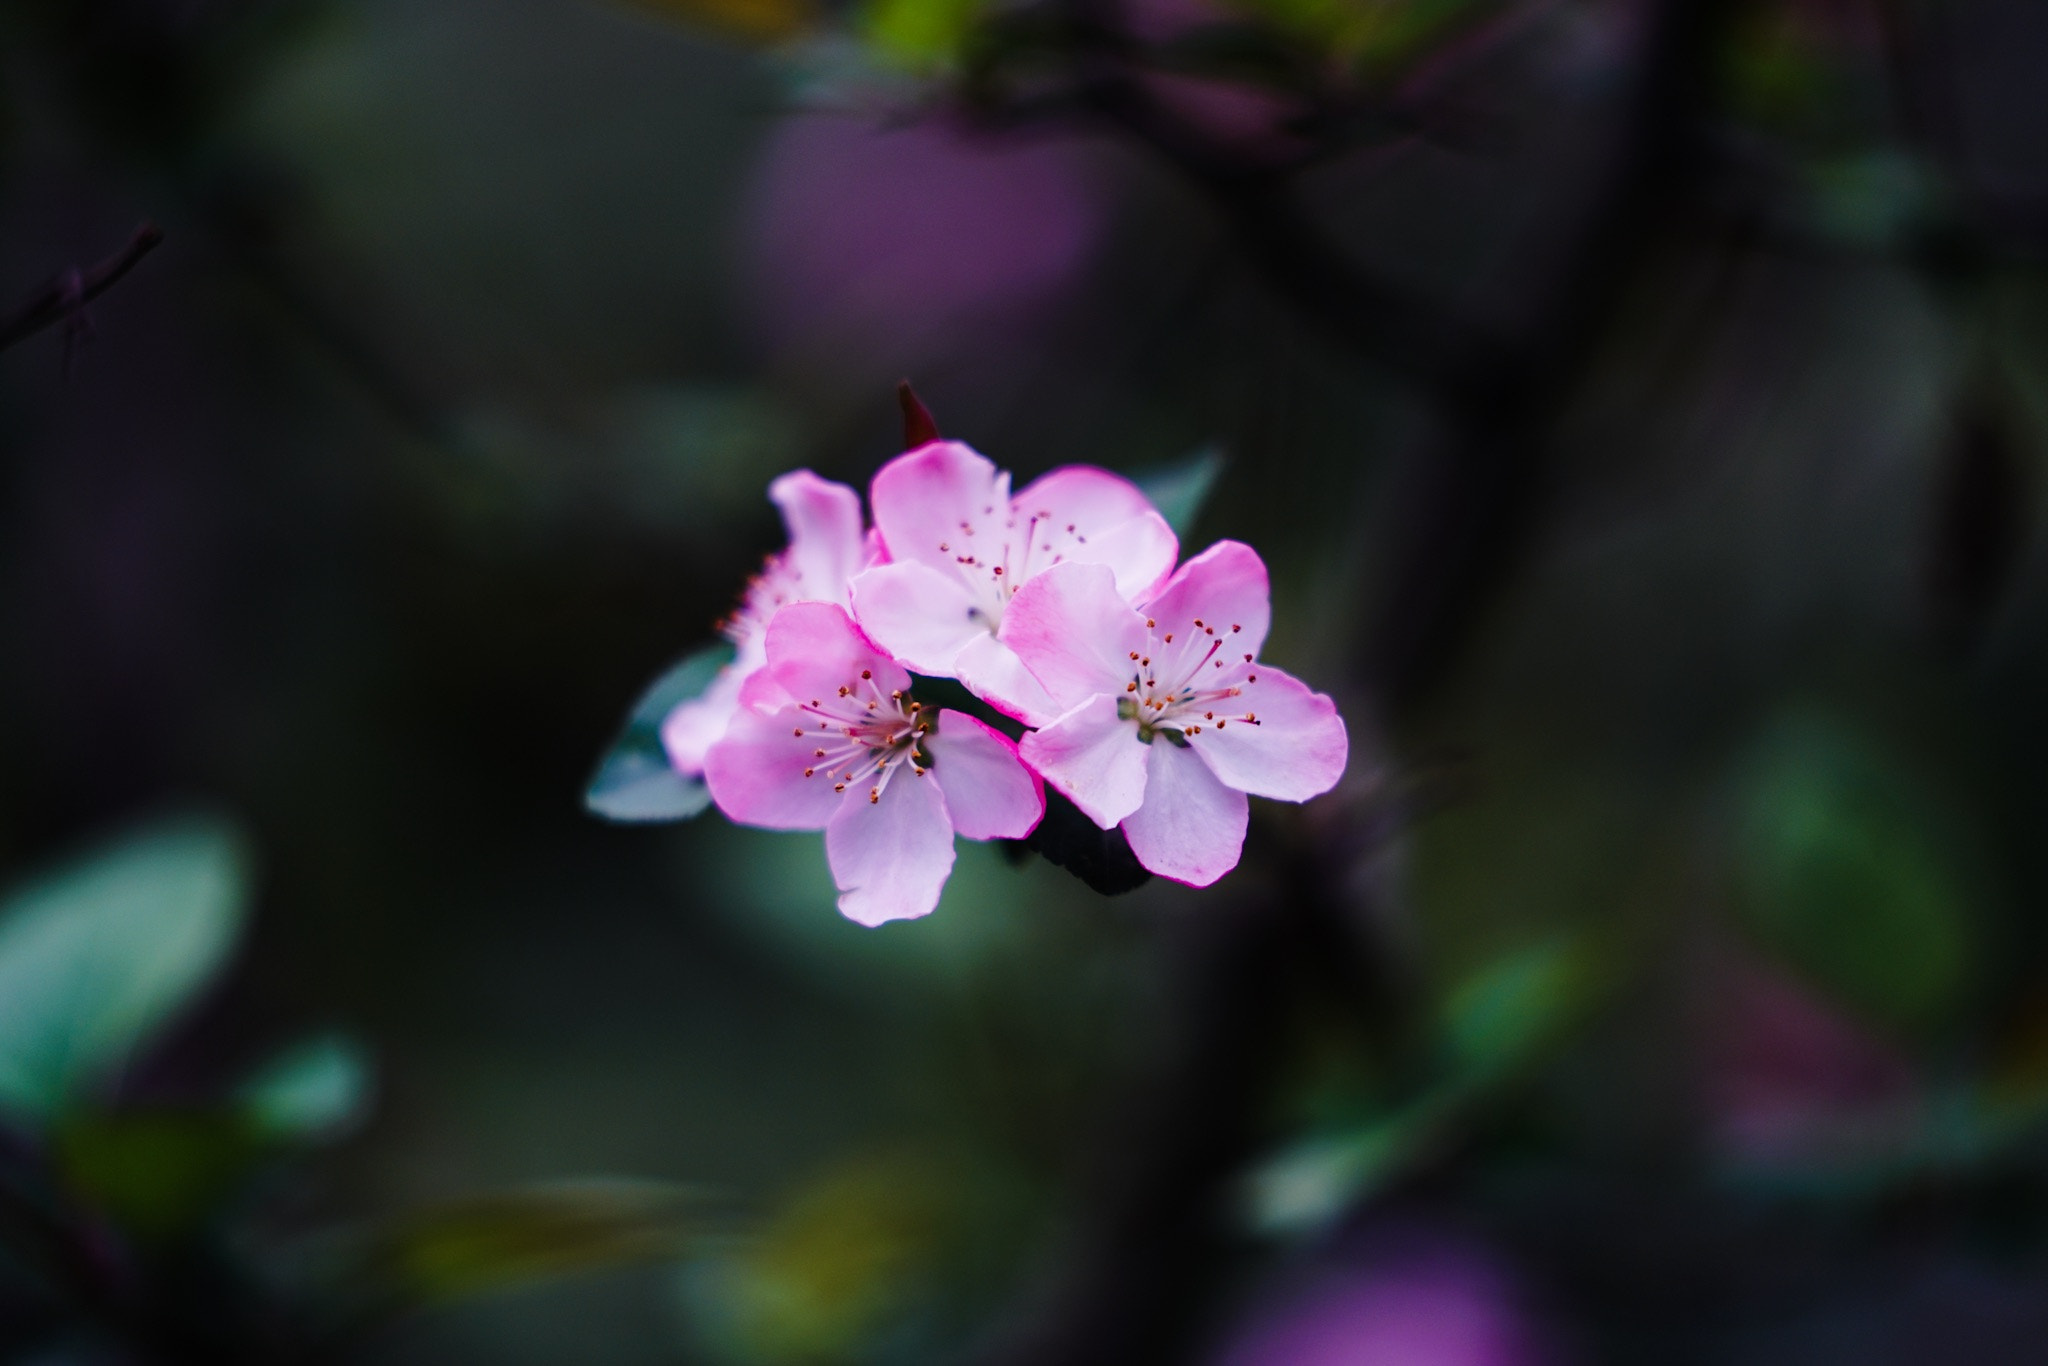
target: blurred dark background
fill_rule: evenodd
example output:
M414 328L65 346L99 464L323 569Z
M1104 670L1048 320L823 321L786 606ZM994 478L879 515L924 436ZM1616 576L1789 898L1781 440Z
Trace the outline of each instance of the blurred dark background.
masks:
M0 8L0 320L45 301L55 322L0 351L0 879L12 884L194 807L232 822L249 852L249 921L218 975L57 1117L14 1118L0 1158L23 1201L0 1244L0 1357L21 1362L1212 1362L1222 1366L2036 1362L2048 1324L2048 724L2048 493L2048 11L2025 0L891 0L836 10L770 0L7 0ZM1142 474L1215 450L1222 472L1183 546L1249 540L1275 572L1274 660L1339 697L1354 737L1347 785L1306 809L1260 806L1244 867L1218 888L1098 896L1057 868L969 846L934 917L868 932L838 920L815 836L598 822L580 794L640 688L703 639L779 534L764 486L794 465L859 485L901 445L892 387L908 375L949 434L1027 476L1073 461ZM233 1169L167 1225L136 1217L119 1190L166 1193L215 1160L77 1138L205 1113L280 1046L309 1035L347 1039L361 1094L331 1133ZM360 1330L332 1250L463 1217L452 1264L402 1257ZM112 258L145 221L164 241L81 311L66 274Z

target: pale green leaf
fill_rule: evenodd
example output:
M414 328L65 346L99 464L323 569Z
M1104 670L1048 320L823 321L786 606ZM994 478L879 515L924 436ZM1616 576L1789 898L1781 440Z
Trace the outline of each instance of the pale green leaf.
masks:
M684 777L671 767L661 741L660 724L676 706L700 696L733 657L732 646L721 643L693 652L661 675L634 706L619 737L604 756L585 793L585 805L593 814L618 822L653 822L689 819L709 805L709 793L701 779Z
M33 880L0 903L0 1107L25 1117L44 1120L121 1062L214 979L236 942L243 916L248 875L244 844L234 828L219 819L190 817L162 822L105 845Z

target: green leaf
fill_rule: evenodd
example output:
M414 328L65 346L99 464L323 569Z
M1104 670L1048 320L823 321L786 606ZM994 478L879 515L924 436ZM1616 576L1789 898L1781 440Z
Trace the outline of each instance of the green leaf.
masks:
M1252 1231L1269 1236L1298 1237L1318 1233L1360 1202L1399 1177L1415 1160L1427 1153L1439 1128L1457 1111L1457 1097L1441 1091L1401 1109L1353 1125L1316 1131L1283 1149L1247 1175L1240 1196L1242 1221Z
M144 1042L214 979L235 944L243 917L248 876L244 844L234 828L217 818L189 817L160 823L107 845L18 889L0 905L0 1107L29 1119L45 1121Z
M257 1130L271 1137L294 1139L320 1138L342 1131L367 1110L373 1072L366 1052L353 1040L341 1035L329 1035L305 1041L280 1055L247 1080L238 1091L237 1099L244 1115Z
M151 1242L171 1241L198 1228L236 1190L268 1148L264 1136L234 1111L153 1111L112 1115L74 1115L60 1122L53 1146L56 1163L69 1187L135 1237Z
M421 1211L370 1237L359 1250L352 1269L377 1301L402 1305L448 1303L525 1284L615 1266L672 1260L686 1251L705 1224L704 1201L696 1191L662 1182L588 1181L480 1196Z
M1888 756L1855 732L1827 717L1806 715L1787 718L1765 735L1738 783L1734 870L1740 911L1755 933L1800 969L1872 1019L1912 1028L1932 1023L1954 1002L1967 977L1971 954L1968 894L1953 848L1943 837L1938 805Z
M1593 1006L1602 984L1589 952L1576 941L1563 940L1543 944L1494 960L1459 983L1445 1000L1441 1023L1444 1041L1460 1081L1480 1083L1503 1079L1547 1054Z
M633 823L683 820L696 816L710 804L708 791L701 779L686 778L671 767L660 738L660 725L676 706L702 695L734 655L731 645L717 644L692 653L663 673L635 704L618 738L604 756L585 793L586 809L608 820Z
M1154 467L1133 475L1132 479L1146 495L1179 537L1189 534L1227 461L1221 447L1209 445L1172 464Z
M863 17L862 34L879 54L914 71L929 71L958 61L984 10L983 0L873 0Z

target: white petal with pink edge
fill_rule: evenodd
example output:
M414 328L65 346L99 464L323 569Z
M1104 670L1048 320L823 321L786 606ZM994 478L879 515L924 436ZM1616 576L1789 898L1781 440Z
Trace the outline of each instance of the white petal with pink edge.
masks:
M1007 715L1033 726L1049 724L1062 710L1009 646L983 632L957 654L954 673L973 694Z
M816 770L815 739L801 732L802 714L792 709L765 714L741 710L706 756L704 775L714 802L728 818L742 824L785 830L816 829L824 827L843 803L828 775L806 775L806 770Z
M1144 804L1121 824L1137 861L1155 874L1198 887L1211 885L1238 864L1248 824L1249 801L1245 794L1221 783L1195 754L1159 738L1149 746Z
M746 676L733 665L727 665L716 674L703 693L674 707L663 720L660 732L663 745L672 766L686 776L701 776L708 750L724 735L740 703L741 692Z
M875 641L913 669L932 676L952 676L956 657L971 641L989 636L986 627L975 613L976 603L958 577L915 562L899 562L866 569L852 580L852 607L861 627Z
M944 710L932 735L923 744L935 763L927 780L939 782L955 832L969 839L1024 838L1043 817L1045 801L1041 782L1021 761L1014 743L971 716Z
M1340 780L1348 759L1348 731L1332 700L1282 671L1261 662L1222 718L1227 724L1208 723L1189 743L1218 779L1230 787L1262 797L1301 803L1326 792Z
M951 572L956 564L955 531L983 524L1008 511L1008 481L989 460L962 443L941 440L888 461L874 477L869 491L875 525L893 562L914 561Z
M1219 541L1182 565L1155 596L1141 605L1143 614L1156 622L1162 645L1176 665L1185 659L1189 664L1210 645L1220 641L1226 658L1241 660L1246 654L1255 658L1264 643L1270 624L1270 586L1266 568L1257 553L1241 542ZM1176 637L1169 650L1162 641L1169 632ZM1162 657L1162 675L1170 667Z
M1112 572L1103 565L1061 564L1029 580L1012 600L997 637L1014 651L1059 707L1069 710L1093 694L1121 694L1134 676L1147 638L1144 620L1117 592Z
M1135 725L1119 716L1117 697L1098 693L1045 727L1027 734L1018 745L1021 757L1048 782L1101 828L1110 829L1140 807L1146 795L1146 747L1139 741Z
M841 687L871 688L884 695L910 687L907 673L858 629L843 608L831 604L807 602L785 606L771 619L765 637L768 675L797 702L830 695Z
M848 486L821 478L808 470L798 470L777 478L769 487L769 496L779 510L789 535L788 566L795 579L795 590L805 599L845 603L848 582L868 558L858 493Z
M1178 554L1178 539L1144 494L1131 481L1096 467L1072 466L1052 471L1015 495L1015 514L1032 532L1030 563L1042 568L1056 562L1100 563L1114 571L1120 593L1133 601L1155 589L1170 573Z
M922 777L900 769L873 802L864 794L852 793L826 826L825 842L828 861L840 894L837 907L850 919L870 927L894 920L920 917L932 912L954 863L953 827L944 797L930 772Z

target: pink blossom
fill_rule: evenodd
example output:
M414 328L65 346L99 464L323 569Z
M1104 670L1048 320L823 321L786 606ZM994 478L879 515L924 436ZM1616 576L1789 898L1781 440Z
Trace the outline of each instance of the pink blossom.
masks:
M1135 601L1155 589L1171 570L1179 548L1171 530L1136 485L1092 466L1055 469L1012 497L1009 474L963 444L939 440L899 457L877 472L869 497L890 562L859 574L852 589L853 610L864 631L912 669L932 676L957 677L991 705L1033 724L1050 721L1061 711L998 635L1010 601L1028 581L1057 564L1101 565L1120 596Z
M1139 863L1158 874L1197 886L1208 886L1237 864L1248 820L1248 794L1300 803L1331 789L1344 771L1349 748L1345 727L1331 700L1256 658L1269 626L1269 584L1264 564L1245 544L1223 540L1185 564L1138 610L1128 604L1107 565L1061 564L1031 579L1009 603L1000 634L1043 687L1059 714L1020 743L1021 757L1104 830L1120 824Z
M848 584L855 573L875 558L875 549L862 531L859 495L851 488L800 469L775 479L768 494L780 511L789 537L788 547L772 556L747 586L740 604L721 626L737 653L700 696L675 707L662 724L661 736L672 765L687 777L702 775L707 751L724 733L737 708L743 683L764 664L763 636L768 621L782 605L799 601L848 602Z
M781 609L768 624L764 638L765 666L743 684L740 709L706 758L705 774L713 800L732 821L776 829L822 829L842 913L865 926L927 914L934 908L954 861L953 838L1021 838L1035 827L1044 811L1043 789L1008 739L967 715L922 706L909 698L910 676L836 605L804 601Z

